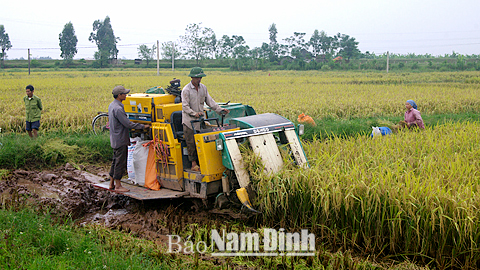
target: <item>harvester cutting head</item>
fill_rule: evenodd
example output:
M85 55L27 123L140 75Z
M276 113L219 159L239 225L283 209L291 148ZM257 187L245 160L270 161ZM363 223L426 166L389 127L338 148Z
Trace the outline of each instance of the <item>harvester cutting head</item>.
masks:
M220 133L215 141L217 150L222 151L222 162L225 168L234 172L237 181L240 188L236 190L236 194L241 203L249 209L255 212L250 201L248 191L251 187L249 176L237 143L248 140L253 152L261 158L264 167L264 171L268 174L272 173L275 174L283 167L284 163L283 158L279 150L279 145L287 145L289 154L296 165L303 168L309 168L308 162L302 147L298 136L301 135L301 126L296 127L291 121L279 115L271 113L254 115L230 119L229 123L234 125L240 129ZM226 192L227 188L223 190Z

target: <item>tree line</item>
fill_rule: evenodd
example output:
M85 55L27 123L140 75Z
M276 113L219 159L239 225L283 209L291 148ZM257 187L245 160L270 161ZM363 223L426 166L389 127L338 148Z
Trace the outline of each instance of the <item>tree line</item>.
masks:
M277 63L283 59L287 61L297 60L306 61L317 60L328 61L337 57L348 60L358 57L361 53L358 47L358 43L355 38L348 35L339 33L333 36L329 36L323 31L315 30L309 39L306 38L306 33L294 32L292 36L283 39L283 44L277 40L277 35L278 31L275 24L270 25L268 29L269 33L269 42L264 42L260 47L250 48L246 43L243 37L238 35L224 35L219 39L212 29L195 23L187 25L185 35L180 36L180 45L177 51L173 50L172 46L172 42L162 44L163 58L172 58L172 52L182 57L194 59L199 63L203 59L221 59L240 60L237 62L245 62L245 60L265 60L273 63Z
M354 37L340 33L330 36L324 31L315 30L309 38L303 32L294 32L292 36L279 41L277 37L278 31L275 22L268 27L269 41L264 43L259 47L250 48L243 37L239 35L217 37L212 28L203 27L201 23L193 23L186 26L184 35L180 36L178 41L168 41L161 44L159 50L163 59L194 59L197 65L201 65L203 60L214 59L223 65L227 63L230 68L236 70L242 70L274 68L280 66L295 69L323 69L335 68L340 63L350 63L341 67L345 68L349 66L353 69L357 64L351 64L351 60L362 59L382 60L386 58L386 54L378 55L369 51L362 53L358 48L358 43ZM94 54L94 67L105 67L117 59L119 51L116 46L121 38L115 36L109 16L102 20L95 20L89 37L89 41L96 44L98 50ZM64 25L63 31L59 35L59 44L62 57L66 66L72 63L74 57L78 51L77 46L78 40L73 26L71 22ZM157 48L155 44L150 47L142 43L137 49L139 58L146 61L147 68L151 60L156 59ZM0 41L2 66L7 52L12 46L3 25L0 25ZM428 54L424 55L407 54L409 55L391 54L389 59L416 58L436 58ZM465 56L454 53L449 57L460 58L480 58L479 55ZM362 67L360 62L358 69Z

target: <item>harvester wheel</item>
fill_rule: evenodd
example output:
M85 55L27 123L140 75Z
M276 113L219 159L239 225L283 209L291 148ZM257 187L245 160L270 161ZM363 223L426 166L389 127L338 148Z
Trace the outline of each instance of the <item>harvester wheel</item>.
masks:
M109 125L108 114L106 113L101 113L94 117L94 118L92 122L92 128L95 135L99 135L104 134L109 132Z
M193 199L192 200L192 204L193 202L192 209L197 212L198 212L209 209L209 204L207 199L199 199L195 198Z
M221 193L216 197L215 202L215 208L221 209L225 209L229 207L232 204L228 198L224 193Z

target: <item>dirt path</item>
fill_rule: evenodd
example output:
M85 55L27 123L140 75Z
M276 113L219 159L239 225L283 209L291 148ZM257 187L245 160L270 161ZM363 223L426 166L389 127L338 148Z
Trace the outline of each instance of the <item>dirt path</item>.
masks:
M54 210L51 212L60 218L70 215L77 225L90 224L101 224L109 228L122 230L156 242L160 245L169 239L166 235L178 233L191 224L197 224L204 227L210 227L234 220L245 220L246 216L239 214L236 210L199 209L197 204L190 200L182 199L140 201L108 191L96 189L91 184L106 181L108 174L101 167L89 166L78 169L69 164L60 168L48 171L35 171L15 170L0 183L0 196L2 205L9 204L30 203L36 207L43 208L47 206Z

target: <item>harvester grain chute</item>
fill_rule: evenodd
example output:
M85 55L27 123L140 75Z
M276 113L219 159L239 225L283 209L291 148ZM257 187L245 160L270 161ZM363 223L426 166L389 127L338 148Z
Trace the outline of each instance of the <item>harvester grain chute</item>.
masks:
M200 171L188 170L191 166L186 149L186 143L183 136L182 115L182 105L180 100L179 79L170 82L172 87L167 88L168 94L129 94L123 103L127 115L131 121L151 124L151 130L139 134L132 131L131 136L140 136L144 139L160 142L165 150L162 156L156 156L155 164L156 168L156 179L160 184L161 190L150 190L144 187L125 184L130 191L121 194L140 200L176 198L180 197L206 199L214 196L223 195L232 200L238 200L246 207L254 211L250 199L254 195L240 150L239 145L248 141L255 154L260 157L267 173L276 173L283 167L283 161L278 145L288 145L290 156L299 167L308 168L308 163L299 138L303 131L303 125L296 125L284 117L273 113L257 114L251 106L235 103L217 103L230 111L227 115L220 115L205 106L205 119L196 120L201 122L200 130L196 130L194 136L197 149ZM108 190L108 183L95 184L95 187Z

